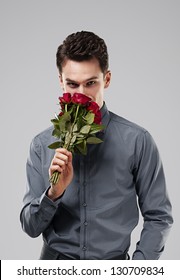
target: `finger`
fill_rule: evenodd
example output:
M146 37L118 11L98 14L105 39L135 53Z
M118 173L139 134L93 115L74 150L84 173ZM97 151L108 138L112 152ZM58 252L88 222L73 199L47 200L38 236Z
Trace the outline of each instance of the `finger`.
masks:
M68 156L61 153L56 153L54 157L54 160L57 159L64 161L67 163L68 161Z
M52 165L59 165L61 167L66 165L68 161L68 157L67 160L62 160L58 158L54 158L52 161Z
M67 149L63 148L59 148L55 150L55 152L65 154L63 155L68 155L69 151Z
M50 175L54 174L53 173L53 172L58 171L60 173L62 173L63 169L63 168L58 165L53 165L52 167L51 165L49 172L50 170Z
M70 152L68 152L68 163L72 163L72 153Z

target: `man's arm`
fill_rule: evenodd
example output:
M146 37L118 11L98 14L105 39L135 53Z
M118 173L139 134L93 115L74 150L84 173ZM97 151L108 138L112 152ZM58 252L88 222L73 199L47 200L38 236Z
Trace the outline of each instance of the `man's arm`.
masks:
M23 200L24 206L21 212L20 217L22 227L25 232L32 237L36 237L40 235L48 226L51 222L61 200L61 197L72 179L73 174L72 163L72 154L67 151L59 151L59 148L56 152L49 169L50 176L55 170L62 172L61 177L58 184L54 186L46 186L45 183L42 172L42 148L40 143L38 137L35 137L32 142L30 147L30 151L26 166L27 180L26 192ZM68 152L68 156L64 155ZM70 175L68 175L69 169L70 171Z
M137 192L140 209L144 220L143 231L142 229L140 240L137 244L136 249L133 255L133 259L150 259L154 260L159 258L164 249L165 242L167 238L170 228L173 222L171 211L171 204L169 200L166 188L165 178L162 163L155 143L152 138L150 134L146 131L138 142L139 148L138 156L136 156L136 167L134 171L134 175L136 184L136 192Z

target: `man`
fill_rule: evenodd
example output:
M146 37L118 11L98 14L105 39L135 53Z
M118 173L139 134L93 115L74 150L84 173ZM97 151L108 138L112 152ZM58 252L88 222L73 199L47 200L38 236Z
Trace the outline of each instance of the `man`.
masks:
M108 68L108 55L105 41L91 32L81 31L68 36L59 47L56 56L61 88L65 92L73 93L77 92L85 94L101 107L102 121L106 128L101 135L103 143L96 145L89 145L87 156L75 155L63 148L59 148L54 152L46 147L54 141L52 134L53 126L47 129L36 136L31 143L30 152L27 164L27 189L24 199L24 206L21 213L21 222L24 231L32 237L37 237L42 233L44 241L40 259L127 259L131 233L138 222L138 214L137 197L140 210L144 219L144 224L141 235L132 259L158 259L163 251L166 238L172 224L171 205L166 190L164 174L162 165L157 148L148 131L129 121L108 111L104 99L104 89L110 85L111 73ZM61 173L59 183L49 186L49 178L56 169Z

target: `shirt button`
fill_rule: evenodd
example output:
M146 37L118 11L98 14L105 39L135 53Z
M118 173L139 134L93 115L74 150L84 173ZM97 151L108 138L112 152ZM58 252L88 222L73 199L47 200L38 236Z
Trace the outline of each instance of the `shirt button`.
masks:
M82 249L84 250L82 251L84 251L88 250L87 249L86 245L85 247L84 245Z
M84 225L87 226L88 224L87 220L86 222L85 220Z
M87 207L87 204L85 203L83 203L83 207Z

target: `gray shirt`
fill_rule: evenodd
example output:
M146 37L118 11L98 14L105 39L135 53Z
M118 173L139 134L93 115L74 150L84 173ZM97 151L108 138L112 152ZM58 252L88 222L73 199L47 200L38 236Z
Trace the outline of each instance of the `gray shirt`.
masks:
M139 126L107 110L105 103L101 110L102 116L102 121L106 128L99 136L104 142L100 144L88 146L88 156L78 155L73 155L74 178L62 196L54 202L49 199L46 194L49 186L48 170L55 151L46 147L56 140L52 135L53 126L47 129L36 136L31 143L29 156L27 162L27 187L23 202L24 204L20 217L23 229L30 237L38 237L42 232L44 241L53 248L73 259L108 259L119 255L129 249L131 233L138 223L139 214L138 205L142 214L144 222L140 238L132 259L158 259L163 251L165 242L170 228L173 221L171 213L171 205L167 194L163 169L159 154L155 143L149 133Z

